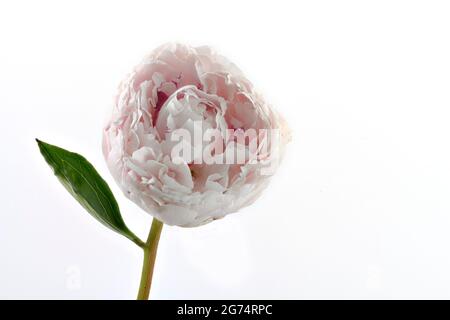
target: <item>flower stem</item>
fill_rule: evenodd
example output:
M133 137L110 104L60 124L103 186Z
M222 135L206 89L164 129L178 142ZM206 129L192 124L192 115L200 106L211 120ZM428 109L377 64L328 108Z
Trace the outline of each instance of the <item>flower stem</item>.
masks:
M163 223L154 218L153 220L147 241L143 247L144 253L144 258L141 278L140 285L138 293L137 300L148 300L151 286L154 266L157 252L158 244L162 229Z

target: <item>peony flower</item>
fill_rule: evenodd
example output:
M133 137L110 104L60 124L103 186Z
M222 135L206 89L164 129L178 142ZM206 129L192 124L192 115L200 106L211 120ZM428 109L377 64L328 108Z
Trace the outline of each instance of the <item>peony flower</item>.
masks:
M110 118L103 132L103 151L109 170L125 195L147 212L166 224L187 227L198 226L223 217L253 203L267 185L278 164L289 136L289 130L280 115L269 106L235 65L208 47L192 47L180 44L167 44L158 48L143 59L120 85Z

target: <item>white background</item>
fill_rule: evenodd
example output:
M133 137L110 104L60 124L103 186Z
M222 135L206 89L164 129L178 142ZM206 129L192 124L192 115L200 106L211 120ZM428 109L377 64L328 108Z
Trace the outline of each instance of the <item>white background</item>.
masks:
M13 1L0 3L0 109L1 115L0 200L0 298L133 299L137 291L142 259L140 250L127 240L102 226L85 212L60 185L38 152L34 137L84 154L109 182L129 226L144 238L152 219L120 194L106 167L101 154L101 130L119 82L146 53L166 41L179 41L197 45L212 45L236 63L289 121L294 133L284 163L265 193L254 205L220 221L196 229L164 228L154 278L153 299L183 298L450 298L450 7L447 1L165 1L54 1Z

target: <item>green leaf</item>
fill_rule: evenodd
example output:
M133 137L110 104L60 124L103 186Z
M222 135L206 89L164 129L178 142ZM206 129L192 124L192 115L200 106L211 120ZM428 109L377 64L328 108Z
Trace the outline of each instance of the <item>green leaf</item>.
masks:
M95 218L103 224L111 229L128 238L140 246L144 243L132 232L127 227L122 217L116 200L105 180L101 177L95 169L83 156L49 144L36 139L41 153L60 181L63 185L82 206Z

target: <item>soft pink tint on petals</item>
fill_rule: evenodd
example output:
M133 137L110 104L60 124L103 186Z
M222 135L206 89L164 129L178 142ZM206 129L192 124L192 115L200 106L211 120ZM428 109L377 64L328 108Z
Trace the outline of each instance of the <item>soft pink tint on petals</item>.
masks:
M274 155L281 157L285 144L290 140L290 132L285 120L269 106L235 65L209 47L195 47L171 43L160 46L144 58L120 84L111 115L103 133L103 152L110 171L126 196L146 211L166 224L187 227L198 226L223 217L255 201L267 185L271 174L265 173L263 163L252 163L246 155L244 164L229 163L219 164L196 163L196 156L189 162L176 163L171 157L171 152L176 144L172 139L177 129L183 129L192 134L197 130L215 129L220 133L220 139L215 142L215 146L223 146L222 154L232 154L236 151L257 151L259 159L266 159ZM243 143L238 140L249 129L277 129L281 131L281 145L274 151L262 151L260 146L251 148L249 139ZM237 130L232 136L227 135L227 129ZM205 149L210 142L200 142ZM258 132L258 140L263 140L263 135Z

